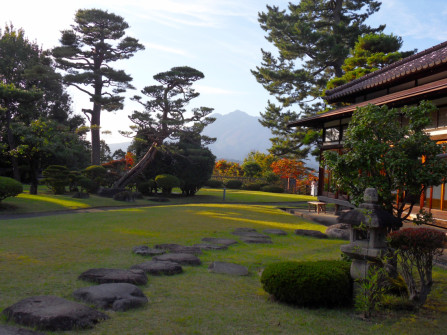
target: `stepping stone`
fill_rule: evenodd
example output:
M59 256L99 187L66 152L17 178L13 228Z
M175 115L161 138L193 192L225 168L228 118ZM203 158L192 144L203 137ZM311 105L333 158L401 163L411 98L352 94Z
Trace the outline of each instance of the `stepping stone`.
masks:
M326 230L326 235L330 238L340 239L345 240L349 240L350 238L350 225L345 223L338 223L340 224L336 224L329 226Z
M128 283L136 285L144 285L147 283L148 279L144 271L135 269L134 270L116 269L98 268L90 269L82 273L78 278L79 279L101 284L106 283Z
M244 276L248 275L248 269L244 266L232 263L220 262L212 262L208 269L210 272L217 273L228 274L233 275Z
M2 325L0 323L0 334L3 335L45 335L44 333L40 332L38 332L22 328L12 327L14 326Z
M172 275L179 274L183 272L181 265L177 263L169 261L148 261L143 263L132 266L131 269L139 269L151 275Z
M134 248L133 248L132 252L139 255L146 256L153 256L160 255L166 253L166 250L154 248L150 248L147 246L143 246L145 245L141 246L138 246Z
M160 249L167 250L172 253L187 253L195 255L199 255L203 253L202 252L201 249L196 247L190 246L184 246L177 244L159 244L155 246L155 248Z
M229 248L225 245L221 245L208 243L202 243L200 244L195 244L194 247L196 247L202 250L225 250Z
M269 236L265 237L249 236L241 236L240 238L243 242L251 244L271 244L273 243L270 237Z
M108 319L107 315L82 304L54 296L37 296L24 299L9 307L3 310L3 314L7 317L7 321L12 321L18 324L36 328L41 330L56 331L63 331L75 329L80 329L91 328L100 321Z
M237 228L231 233L234 235L245 235L247 233L257 233L256 229L250 228Z
M232 239L219 238L215 238L205 237L207 238L202 238L202 241L211 243L215 244L219 244L227 246L228 246L239 243L237 241Z
M134 285L126 283L109 283L87 287L76 290L73 294L75 298L83 301L83 302L95 305L95 307L103 309L110 309L116 311L125 311L131 309L140 307L148 303L148 299L138 287Z
M177 263L183 265L201 265L201 262L199 258L194 255L190 254L180 253L170 253L162 255L153 257L153 259L151 260L158 261L168 261Z
M319 231L314 230L310 230L299 229L295 230L295 234L305 236L313 237L323 239L327 238L329 237L325 234Z
M264 232L263 233L267 234L278 235L287 235L287 232L284 231L280 229L266 229L262 231Z

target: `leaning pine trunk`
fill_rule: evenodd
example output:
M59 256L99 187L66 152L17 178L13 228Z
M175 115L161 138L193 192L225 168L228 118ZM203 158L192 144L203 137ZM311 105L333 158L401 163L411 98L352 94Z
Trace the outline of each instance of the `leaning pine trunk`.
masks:
M127 185L137 176L144 171L148 164L152 162L157 152L157 144L155 141L143 157L137 164L121 177L118 181L114 183L112 188L116 189L123 188Z

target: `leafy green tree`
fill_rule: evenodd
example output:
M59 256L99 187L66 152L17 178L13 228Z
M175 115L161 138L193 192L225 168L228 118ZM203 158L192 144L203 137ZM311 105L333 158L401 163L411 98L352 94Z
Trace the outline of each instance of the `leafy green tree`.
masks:
M350 195L351 202L356 205L361 204L365 188L372 187L377 189L379 196L379 203L387 210L402 220L406 219L414 205L429 186L441 184L447 172L447 163L436 155L442 154L442 147L434 142L424 130L430 123L430 113L436 109L431 103L421 102L418 106L406 107L399 109L390 109L386 106L369 105L356 110L348 127L344 144L345 151L341 156L332 151L325 151L324 156L325 162L331 171L335 182L338 186ZM396 202L396 190L400 200ZM406 121L401 125L401 116Z
M256 162L252 162L248 161L249 162L244 162L242 165L243 173L244 171L244 176L251 177L258 177L261 175L262 171L262 169L260 165Z
M143 45L139 43L137 39L125 36L125 31L129 26L122 17L99 9L81 9L76 12L72 29L62 31L62 36L60 41L62 45L53 49L53 54L59 68L65 71L64 82L87 94L93 103L92 109L82 109L90 121L92 150L91 165L100 165L100 119L102 109L113 111L123 109L123 98L120 94L133 87L130 83L133 78L122 70L113 69L110 64L119 60L127 59L133 56L135 52L144 49Z
M280 10L275 6L267 6L267 11L259 13L259 21L262 29L267 32L266 39L276 47L278 55L262 50L262 64L252 72L258 82L272 95L277 99L280 105L270 102L262 115L261 124L271 130L273 135L271 153L275 155L296 159L304 159L311 148L308 146L318 138L319 133L303 128L288 129L287 124L296 121L301 117L312 115L324 108L321 97L328 80L334 77L340 77L344 74L342 65L361 34L381 32L385 27L372 28L364 23L371 14L378 12L381 2L373 0L302 0L297 4L289 3L288 10ZM299 112L284 110L296 104L301 108Z
M416 51L399 51L403 43L402 38L392 34L388 35L383 33L377 34L370 33L360 36L354 47L350 56L346 58L342 67L344 72L343 76L334 78L329 81L327 85L327 89L332 89L359 78L369 73L373 72L413 54Z
M153 78L160 84L145 87L141 92L150 99L144 103L141 96L135 96L134 100L138 102L144 107L144 111L136 111L130 116L130 120L136 124L137 138L139 145L150 146L138 163L119 180L114 184L114 188L124 188L131 180L144 171L147 166L153 161L159 146L163 145L164 141L168 139L172 142L177 142L183 135L192 133L196 135L198 140L203 146L216 140L201 134L205 126L216 120L208 116L214 109L206 107L193 108L189 113L184 107L200 94L192 88L193 83L203 78L205 74L195 69L185 66L183 67L175 67L168 71L157 74Z
M261 153L263 152L257 151L251 151L244 160L244 164L248 162L254 162L258 164L261 168L261 174L264 175L269 172L273 172L271 167L272 163L278 159L278 158L271 154Z

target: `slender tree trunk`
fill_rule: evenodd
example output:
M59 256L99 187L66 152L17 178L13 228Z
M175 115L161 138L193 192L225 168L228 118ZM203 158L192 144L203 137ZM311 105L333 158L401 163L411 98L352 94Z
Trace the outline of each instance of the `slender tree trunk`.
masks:
M101 105L97 103L94 103L91 120L91 144L92 148L91 155L91 165L100 165L100 121Z
M30 194L35 195L37 195L38 187L38 167L37 160L33 158L31 158L30 161L30 179L31 177L30 184Z

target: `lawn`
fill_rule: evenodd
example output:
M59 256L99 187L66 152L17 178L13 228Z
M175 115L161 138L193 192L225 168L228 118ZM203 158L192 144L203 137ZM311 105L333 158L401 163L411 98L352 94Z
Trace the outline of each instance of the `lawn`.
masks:
M274 334L444 334L447 321L447 271L439 269L435 270L435 289L429 300L427 307L418 312L389 312L371 321L362 321L352 309L327 310L299 308L275 302L262 289L258 274L269 263L285 260L339 259L340 253L339 246L346 242L337 240L319 240L292 234L294 229L313 229L324 231L325 227L285 213L270 205L191 203L120 209L105 212L59 215L54 216L0 221L0 310L28 296L52 294L70 299L73 290L90 284L77 280L78 274L92 267L128 268L147 259L131 253L132 247L144 244L152 246L158 243L177 243L187 245L198 244L203 237L221 237L234 238L230 231L238 227L252 227L261 231L266 228L280 228L289 232L288 236L272 236L273 244L237 244L224 251L209 251L200 256L203 263L200 267L184 267L185 273L170 277L150 277L147 285L141 288L150 300L147 307L126 312L107 312L112 318L81 334ZM247 278L208 273L207 267L213 261L228 261L248 266L250 274ZM53 334L80 334L73 331Z

